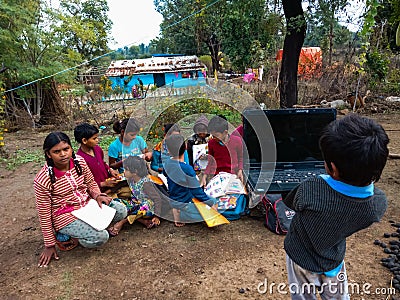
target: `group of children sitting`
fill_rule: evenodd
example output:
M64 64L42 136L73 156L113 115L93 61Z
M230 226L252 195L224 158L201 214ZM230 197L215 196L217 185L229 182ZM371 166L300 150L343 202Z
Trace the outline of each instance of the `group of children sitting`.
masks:
M201 187L209 177L222 171L234 174L243 181L243 152L239 129L237 135L228 135L228 124L225 118L216 115L208 122L202 115L194 126L195 135L186 143L177 125L165 126L165 138L150 152L145 141L138 135L140 128L135 119L125 119L114 124L114 130L120 134L108 149L109 164L105 164L103 151L98 145L98 128L85 123L77 126L74 132L75 140L81 144L76 156L73 150L69 137L63 132L51 132L45 139L43 146L46 163L36 176L34 182L36 201L45 247L39 258L39 267L47 266L53 257L59 259L55 245L64 250L72 249L79 243L85 247L97 247L105 243L111 235L116 235L125 223L140 222L149 229L160 224L159 216L166 216L165 210L171 211L176 226L182 226L186 223L202 220L193 203L193 197L216 209L216 199L208 197ZM291 299L316 299L317 292L324 299L349 299L344 261L347 237L379 221L387 208L387 200L385 194L373 184L380 179L387 160L389 138L382 127L370 119L353 114L332 122L324 131L320 139L320 148L324 158L326 174L305 180L285 197L284 203L296 212L284 242L289 285L300 287L306 284L316 285L318 291L291 291ZM108 205L116 210L111 227L103 230L97 230L74 216L74 212L87 204L93 198L99 206ZM200 183L196 176L197 167L193 152L194 146L203 143L208 143L208 160ZM167 177L168 193L156 184L157 180L149 175L146 161L151 162L151 169ZM127 182L121 180L122 171Z
M45 248L40 257L39 266L47 266L53 256L58 259L55 244L62 250L70 250L80 244L86 247L96 247L105 243L109 237L117 235L125 223L141 222L148 229L158 226L160 222L159 216L173 220L176 226L181 227L186 223L203 221L202 218L192 201L193 197L217 210L216 199L209 197L204 191L201 185L205 185L208 177L221 171L233 173L242 179L242 139L228 134L228 122L223 116L215 116L209 121L202 114L193 126L194 133L186 143L177 124L165 124L164 129L165 135L163 140L154 147L153 151L149 151L145 140L139 135L140 127L134 118L124 119L113 124L113 130L120 135L108 147L109 164L104 161L104 153L99 144L99 130L91 124L84 123L75 127L74 136L80 147L75 155L69 136L62 132L52 132L46 137L43 147L46 163L34 179L34 186L37 208L44 238ZM72 212L86 205L89 199L94 199L100 207L105 204L117 209L113 221L107 229L98 231L74 216ZM193 157L193 145L208 144L208 151L213 157L199 157L207 162L207 167L202 171ZM155 176L151 174L164 174L167 179L167 187Z

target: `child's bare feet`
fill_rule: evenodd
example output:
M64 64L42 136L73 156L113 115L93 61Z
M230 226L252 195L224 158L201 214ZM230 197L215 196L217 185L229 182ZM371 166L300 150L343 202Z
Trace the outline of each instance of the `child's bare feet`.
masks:
M140 218L138 219L137 220L137 221L143 224L147 229L151 229L152 228L156 225L158 224L152 223L154 222L150 219L146 219Z
M155 216L155 217L152 218L152 223L156 225L157 226L161 225L160 224L160 219L159 218Z
M185 223L183 223L175 221L175 226L177 227L181 227L185 226Z
M107 230L110 236L117 236L125 223L127 222L127 219L124 219L116 223L112 226L110 226Z
M182 227L186 224L185 223L180 222L180 210L173 208L173 213L175 225L177 227Z

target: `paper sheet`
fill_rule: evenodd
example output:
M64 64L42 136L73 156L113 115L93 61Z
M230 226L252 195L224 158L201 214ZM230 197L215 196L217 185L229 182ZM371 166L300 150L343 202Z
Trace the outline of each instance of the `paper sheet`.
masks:
M94 199L90 199L87 205L77 210L74 210L71 214L88 224L97 230L104 230L109 226L115 215L116 211L115 209L103 203L101 209L98 204Z

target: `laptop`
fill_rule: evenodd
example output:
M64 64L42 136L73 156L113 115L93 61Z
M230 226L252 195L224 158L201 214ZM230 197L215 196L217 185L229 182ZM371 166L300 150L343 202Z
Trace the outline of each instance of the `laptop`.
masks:
M243 111L244 167L244 173L250 189L256 194L275 193L286 193L293 189L302 181L307 178L325 173L324 162L319 146L319 139L324 128L332 121L336 119L336 110L332 108L295 109L266 110L256 109Z

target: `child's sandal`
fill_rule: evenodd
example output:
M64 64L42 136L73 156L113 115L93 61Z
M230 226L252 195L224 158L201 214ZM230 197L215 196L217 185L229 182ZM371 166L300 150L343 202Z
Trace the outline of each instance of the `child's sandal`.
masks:
M58 241L57 239L56 243L60 251L69 251L75 248L79 245L78 239L72 238L68 239L70 240L64 241Z

